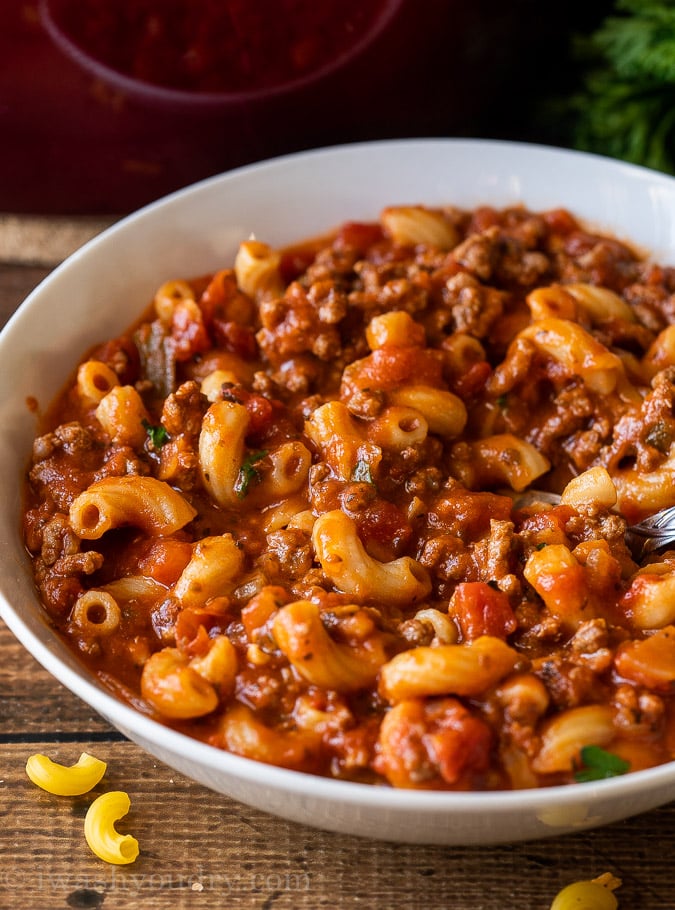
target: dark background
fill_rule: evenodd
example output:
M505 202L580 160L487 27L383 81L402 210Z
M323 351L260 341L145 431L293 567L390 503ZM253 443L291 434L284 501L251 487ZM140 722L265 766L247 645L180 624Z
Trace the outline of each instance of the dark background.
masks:
M122 214L189 183L245 163L308 148L369 139L429 136L504 138L560 145L569 144L567 126L556 114L556 99L570 95L578 85L581 72L571 52L574 35L591 33L613 6L611 0L549 4L539 0L472 0L405 0L395 21L366 54L345 69L295 94L206 112L186 105L164 106L130 96L84 70L56 47L42 25L37 0L5 0L0 17L0 211L42 214ZM270 28L274 27L275 3L268 1Z

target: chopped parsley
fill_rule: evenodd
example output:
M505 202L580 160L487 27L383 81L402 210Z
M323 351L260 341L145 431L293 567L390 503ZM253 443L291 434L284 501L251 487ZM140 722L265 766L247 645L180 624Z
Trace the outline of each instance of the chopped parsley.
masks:
M352 471L351 480L355 482L359 482L373 484L374 482L370 465L367 461L359 460Z
M625 774L630 768L630 763L596 745L586 745L581 750L582 767L575 774L575 781L580 782L589 782L608 778Z
M239 499L244 499L248 493L251 483L260 481L260 473L256 465L267 456L269 450L261 450L250 453L241 465L237 479L234 485L234 491Z
M143 418L142 424L154 448L159 449L170 440L169 434L163 425L153 425L147 420Z

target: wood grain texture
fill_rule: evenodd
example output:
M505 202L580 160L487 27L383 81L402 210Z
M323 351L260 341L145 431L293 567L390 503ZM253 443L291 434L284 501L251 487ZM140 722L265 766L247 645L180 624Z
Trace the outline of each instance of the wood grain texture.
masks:
M1 663L15 667L14 685L3 679L2 701L22 702L25 686L34 685L45 695L44 739L3 738L0 792L0 908L55 910L68 907L159 908L382 908L438 910L517 910L548 907L556 891L569 881L610 871L622 879L620 910L673 910L675 871L667 858L675 846L675 805L612 826L562 838L511 845L448 848L390 844L318 831L276 818L213 793L159 763L97 719L95 741L75 698L45 673L4 628L0 626ZM107 789L124 789L131 795L132 811L117 827L136 836L141 846L140 858L131 867L109 867L90 854L83 835L83 817L92 798ZM44 752L56 760L71 764L86 749L109 763L105 778L90 795L74 798L55 797L34 787L25 776L25 759L34 752ZM82 717L80 736L73 739L72 719ZM64 731L59 718L70 719Z
M167 910L257 907L261 910L312 910L316 908L412 910L546 910L558 890L568 882L609 871L621 878L620 910L673 910L675 906L675 804L615 825L562 838L493 847L423 847L364 840L310 829L276 818L213 793L164 766L125 739L47 674L0 623L0 910ZM132 801L132 811L117 827L138 837L142 853L131 867L110 867L91 854L83 837L83 818L91 798L109 787L128 791ZM107 775L92 794L77 798L54 797L35 788L25 776L25 761L35 751L66 763L74 762L83 750L108 761ZM32 266L0 266L0 318L4 321L46 271Z
M103 218L83 216L79 217L14 215L0 212L0 261L14 265L19 264L38 266L55 266L114 221L113 217Z
M6 321L25 298L50 271L50 268L34 266L14 266L0 262L0 327L4 326Z

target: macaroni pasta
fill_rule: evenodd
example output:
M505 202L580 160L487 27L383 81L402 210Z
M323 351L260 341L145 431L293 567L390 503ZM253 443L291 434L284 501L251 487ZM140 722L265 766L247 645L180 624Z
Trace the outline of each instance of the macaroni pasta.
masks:
M124 791L110 791L96 798L89 807L85 817L84 828L85 838L92 852L101 859L111 864L120 865L130 864L135 861L139 854L138 841L131 835L121 835L114 827L115 823L126 815L130 809L130 799Z
M107 767L106 763L87 753L82 753L76 763L70 766L65 766L52 760L47 756L40 754L31 755L26 764L26 772L30 780L42 789L55 795L70 796L82 795L88 792L100 782L104 775Z
M591 232L565 211L391 205L372 223L346 223L323 238L281 250L253 238L243 241L235 260L207 276L168 275L134 328L90 350L49 412L34 444L27 480L24 531L39 593L51 621L102 682L164 724L247 758L316 774L397 787L458 790L544 787L594 778L589 756L611 774L666 763L675 757L675 550L635 560L625 541L626 526L675 501L675 270L648 263L614 238ZM122 793L94 802L86 824L91 848L110 862L132 862L138 846L113 828L129 806ZM33 760L29 773L55 792L81 792L95 770L84 758L69 770ZM555 506L540 491L562 494Z

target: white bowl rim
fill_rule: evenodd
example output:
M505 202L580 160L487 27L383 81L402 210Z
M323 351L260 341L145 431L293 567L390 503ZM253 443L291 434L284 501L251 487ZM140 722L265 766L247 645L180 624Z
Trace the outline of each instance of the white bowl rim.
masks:
M93 683L86 668L76 672L68 665L32 630L6 598L0 582L0 617L29 653L57 680L100 714L113 726L128 731L162 749L208 769L229 774L233 777L297 795L332 799L348 805L386 808L392 812L430 809L463 815L484 811L509 814L516 809L545 812L571 805L589 805L601 797L609 800L675 786L675 761L604 780L531 789L474 791L410 790L334 779L266 764L230 753L195 739L153 720ZM122 218L85 244L51 272L27 297L0 333L0 339L52 278L131 223L153 215L155 210L211 185L236 181L256 171L282 167L287 163L351 153L364 149L441 145L470 151L478 147L516 151L521 149L555 159L575 157L652 181L675 183L675 178L635 165L591 153L511 140L410 138L348 143L289 154L243 166L202 180L171 193ZM55 642L59 639L43 616L44 627Z

